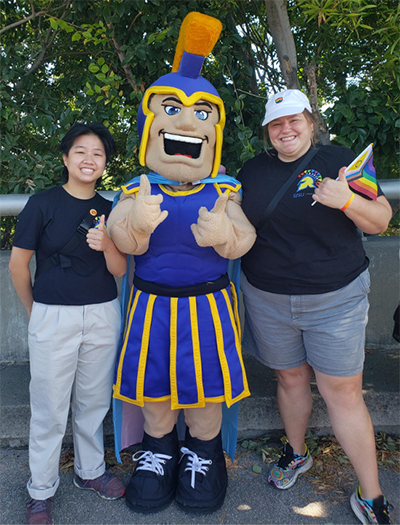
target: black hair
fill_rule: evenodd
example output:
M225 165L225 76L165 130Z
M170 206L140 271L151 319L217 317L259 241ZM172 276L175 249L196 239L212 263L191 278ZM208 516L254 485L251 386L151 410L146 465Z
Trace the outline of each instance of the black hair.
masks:
M104 147L106 158L106 164L113 153L116 153L116 146L113 138L109 130L102 124L98 122L94 122L90 124L77 123L72 126L63 138L60 144L60 149L67 157L71 148L76 138L85 135L95 135L100 139ZM66 166L65 165L62 174L62 182L67 184L69 174ZM101 179L100 177L95 185L100 184Z

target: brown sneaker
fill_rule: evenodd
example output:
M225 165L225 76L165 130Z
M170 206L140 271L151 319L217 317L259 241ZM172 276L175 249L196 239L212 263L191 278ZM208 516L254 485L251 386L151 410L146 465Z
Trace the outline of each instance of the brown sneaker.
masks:
M41 500L31 499L27 505L27 521L28 525L49 525L53 524L51 516L51 498L47 498L49 499Z
M126 489L124 483L118 478L106 470L104 474L92 480L84 480L75 474L73 482L75 486L81 489L95 491L101 498L109 500L116 500L122 497L125 493Z

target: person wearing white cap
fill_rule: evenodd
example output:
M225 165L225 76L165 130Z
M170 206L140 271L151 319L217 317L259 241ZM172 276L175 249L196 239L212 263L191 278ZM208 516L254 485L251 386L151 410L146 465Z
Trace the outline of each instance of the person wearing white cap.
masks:
M245 163L238 176L243 188L242 209L257 230L257 239L251 250L242 257L242 289L246 314L242 347L264 364L276 370L278 382L277 398L288 441L277 464L270 470L268 481L279 489L291 488L300 474L311 468L313 461L305 443L305 433L312 406L310 381L313 370L319 390L327 405L333 430L354 467L360 483L358 490L351 496L351 507L362 523L389 523L388 503L379 486L373 426L362 395L362 375L364 359L365 327L367 322L369 281L368 264L358 229L370 234L386 231L391 215L391 207L377 184L377 196L371 199L351 191L343 171L356 157L350 149L329 145L315 147L313 133L315 126L308 98L299 90L290 89L274 94L267 102L263 123L265 140L273 147Z

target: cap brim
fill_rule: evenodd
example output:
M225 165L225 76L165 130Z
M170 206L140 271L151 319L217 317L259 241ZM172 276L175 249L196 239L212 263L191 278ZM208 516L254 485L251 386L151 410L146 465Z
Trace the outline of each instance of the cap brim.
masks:
M301 113L307 108L303 105L290 105L292 106L281 107L277 107L275 111L267 113L269 114L267 116L266 114L262 123L262 126L264 126L270 122L278 118L296 114ZM311 111L311 108L308 110Z

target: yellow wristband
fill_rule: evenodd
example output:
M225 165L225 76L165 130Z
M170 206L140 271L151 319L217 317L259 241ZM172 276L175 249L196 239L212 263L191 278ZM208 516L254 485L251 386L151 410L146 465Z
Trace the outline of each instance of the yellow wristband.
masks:
M350 197L346 203L346 204L339 210L344 211L349 207L353 200L355 196L355 195L353 192Z

